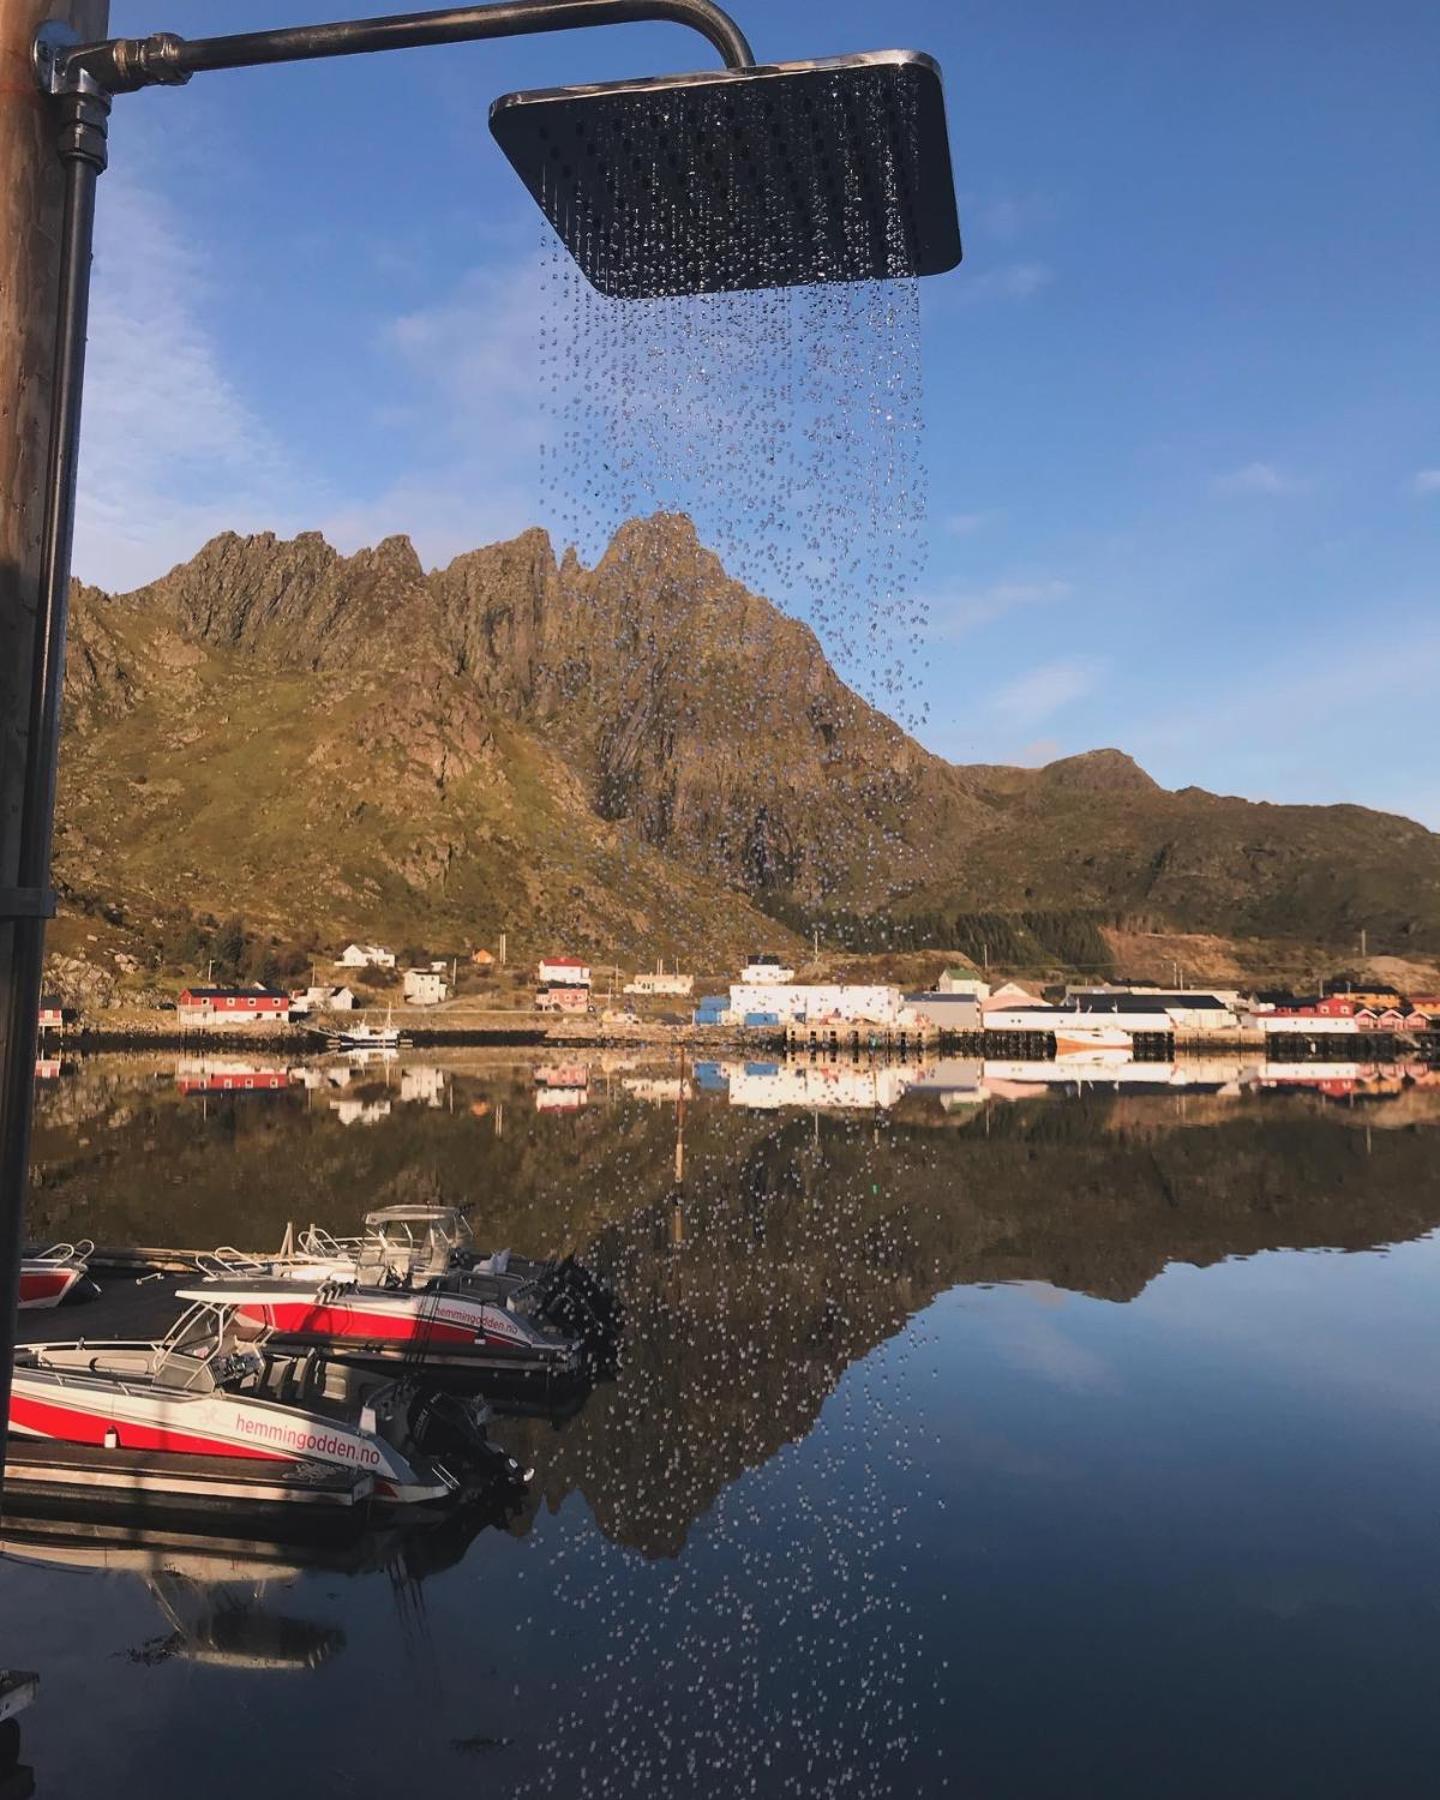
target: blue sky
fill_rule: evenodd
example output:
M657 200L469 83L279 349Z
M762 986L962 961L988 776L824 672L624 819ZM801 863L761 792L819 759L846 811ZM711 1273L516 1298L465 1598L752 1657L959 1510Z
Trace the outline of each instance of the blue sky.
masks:
M736 0L762 61L902 44L930 50L944 64L967 257L961 271L923 287L929 509L928 634L915 668L931 746L955 759L1034 762L1107 743L1131 750L1160 780L1275 800L1357 800L1440 824L1440 767L1431 720L1440 697L1440 110L1434 105L1440 11L1421 0L1175 4L983 0ZM116 103L97 262L78 573L112 588L136 584L189 554L215 529L320 529L346 550L404 530L433 563L543 516L534 452L544 431L535 358L537 215L487 134L489 100L511 89L713 64L709 48L672 26L630 28L212 77ZM115 31L179 27L189 36L344 14L336 5L114 0Z

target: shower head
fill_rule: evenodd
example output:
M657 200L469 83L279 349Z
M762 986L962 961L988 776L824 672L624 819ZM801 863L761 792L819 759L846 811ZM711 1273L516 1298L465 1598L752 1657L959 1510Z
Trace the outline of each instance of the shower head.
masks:
M961 248L940 70L920 53L896 51L507 95L494 103L490 123L498 143L588 279L605 295L638 299L937 274L959 264Z

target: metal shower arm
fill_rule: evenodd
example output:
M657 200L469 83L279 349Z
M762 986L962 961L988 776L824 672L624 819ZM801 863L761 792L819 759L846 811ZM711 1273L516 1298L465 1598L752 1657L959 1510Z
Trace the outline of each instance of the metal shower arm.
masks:
M122 38L91 44L43 43L42 83L52 92L67 92L86 79L108 93L134 91L151 85L182 85L195 73L643 21L675 22L697 31L717 49L730 69L753 68L755 59L744 33L713 0L503 0L497 3L190 40L163 31L144 38Z

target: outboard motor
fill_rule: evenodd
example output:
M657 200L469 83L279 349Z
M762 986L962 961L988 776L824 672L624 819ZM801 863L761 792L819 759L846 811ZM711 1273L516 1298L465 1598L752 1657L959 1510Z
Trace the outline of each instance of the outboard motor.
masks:
M416 1447L428 1457L442 1460L470 1485L484 1485L509 1491L524 1488L530 1474L489 1438L487 1428L491 1414L487 1406L461 1393L432 1389L418 1392L410 1410L410 1429Z
M549 1267L539 1282L539 1312L566 1335L580 1340L595 1367L607 1372L614 1369L623 1325L623 1312L617 1297L609 1286L571 1256Z

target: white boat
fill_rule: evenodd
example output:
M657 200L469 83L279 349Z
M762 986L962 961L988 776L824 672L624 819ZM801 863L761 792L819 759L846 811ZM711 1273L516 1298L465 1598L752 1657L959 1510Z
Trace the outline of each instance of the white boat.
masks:
M387 1023L382 1027L363 1019L352 1026L331 1029L326 1035L330 1047L354 1051L394 1050L402 1045L403 1040L400 1028L393 1025L391 1015L387 1012Z
M50 1343L20 1347L15 1353L9 1423L12 1436L96 1447L336 1467L371 1474L377 1499L396 1505L445 1502L465 1490L465 1478L427 1452L427 1444L445 1439L445 1449L505 1479L520 1479L517 1465L485 1441L483 1409L446 1395L443 1405L406 1384L375 1380L321 1356L279 1352L231 1306L208 1293L180 1292L191 1304L164 1340Z
M1055 1028L1055 1050L1057 1062L1087 1061L1128 1062L1134 1057L1134 1038L1130 1032L1120 1026L1083 1023L1068 1020Z
M561 1383L575 1381L611 1362L619 1333L619 1307L611 1290L578 1263L518 1259L505 1250L481 1257L467 1222L457 1208L401 1206L370 1213L360 1237L337 1239L313 1226L299 1235L298 1248L268 1259L249 1257L227 1245L200 1261L208 1286L243 1319L289 1343L322 1348L329 1355L381 1364L404 1362Z
M56 1307L69 1298L87 1277L89 1257L94 1253L94 1244L87 1240L76 1244L60 1243L22 1258L20 1274L19 1305L21 1310L40 1310Z

